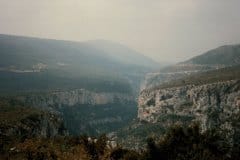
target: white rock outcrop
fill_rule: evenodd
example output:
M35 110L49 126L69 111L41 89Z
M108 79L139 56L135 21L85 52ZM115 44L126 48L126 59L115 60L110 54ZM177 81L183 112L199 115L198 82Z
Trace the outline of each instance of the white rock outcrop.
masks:
M240 80L231 80L231 81L212 83L198 86L190 85L179 87L167 88L165 89L147 90L142 91L139 97L138 102L138 118L142 121L146 121L154 123L161 121L164 126L170 126L173 122L184 123L189 123L193 121L197 121L201 124L203 131L214 126L226 128L231 128L231 119L240 114Z

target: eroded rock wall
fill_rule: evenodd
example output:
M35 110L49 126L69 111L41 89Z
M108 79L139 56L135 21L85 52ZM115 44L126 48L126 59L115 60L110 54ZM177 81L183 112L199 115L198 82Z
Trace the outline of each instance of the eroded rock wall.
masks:
M36 94L18 97L18 100L19 99L25 103L28 104L35 106L44 107L54 107L71 106L84 104L95 105L102 105L111 103L116 102L123 103L135 100L133 96L129 94L117 93L98 92L94 92L83 89L75 89L77 90L61 91L57 91L51 92L44 94Z
M138 100L138 118L142 121L147 121L152 123L161 122L166 127L171 125L174 123L188 123L193 121L197 121L201 124L203 131L214 126L227 128L231 128L232 118L240 113L240 80L233 80L231 81L214 83L212 84L207 84L198 86L190 85L179 87L169 88L165 89L149 90L142 91Z

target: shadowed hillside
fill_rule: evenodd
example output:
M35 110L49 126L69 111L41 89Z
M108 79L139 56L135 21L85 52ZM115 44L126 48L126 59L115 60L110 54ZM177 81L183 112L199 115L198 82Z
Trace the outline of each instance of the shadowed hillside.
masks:
M137 92L139 84L144 74L158 65L156 63L135 51L125 46L112 42L107 41L81 42L76 42L56 40L42 39L17 36L0 35L0 70L1 88L0 90L7 91L8 89L12 91L17 90L48 90L74 88L83 88L95 91L110 91L131 92L131 90ZM129 61L130 59L134 59L134 61Z

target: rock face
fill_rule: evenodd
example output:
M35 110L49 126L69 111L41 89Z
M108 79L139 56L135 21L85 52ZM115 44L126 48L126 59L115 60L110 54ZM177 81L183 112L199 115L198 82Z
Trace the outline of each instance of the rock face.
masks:
M232 131L234 118L240 114L240 80L233 80L231 81L221 82L197 86L191 85L184 86L164 89L150 90L146 90L142 91L138 101L138 118L142 121L146 121L151 123L155 123L160 122L164 127L168 127L174 123L180 123L185 124L190 123L194 121L198 121L204 130L215 127L227 129Z
M93 92L83 89L75 89L77 90L63 91L56 91L45 94L41 94L22 96L18 97L18 100L19 99L25 103L30 104L34 106L45 107L56 107L60 108L63 106L71 106L84 104L95 105L102 105L112 103L116 101L123 103L134 100L134 97L130 95L122 93L117 93L97 92Z
M129 93L107 92L95 92L83 89L74 89L76 90L56 91L45 93L40 93L23 95L17 96L17 99L26 105L44 109L53 112L60 113L64 119L64 123L70 134L77 135L84 133L90 135L97 135L100 133L106 133L111 132L120 128L130 122L136 116L137 110L137 106L136 101L133 95Z

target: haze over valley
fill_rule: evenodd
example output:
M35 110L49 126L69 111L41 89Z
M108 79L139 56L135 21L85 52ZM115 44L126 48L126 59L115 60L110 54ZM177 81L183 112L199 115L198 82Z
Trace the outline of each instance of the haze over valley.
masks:
M98 0L82 1L70 0L33 2L29 0L19 1L12 1L0 0L0 137L0 160L63 160L67 159L86 160L186 160L239 160L240 154L240 37L239 1L234 0L227 1L219 0L208 1L178 0L168 1L164 0L147 2L141 0L123 1Z

